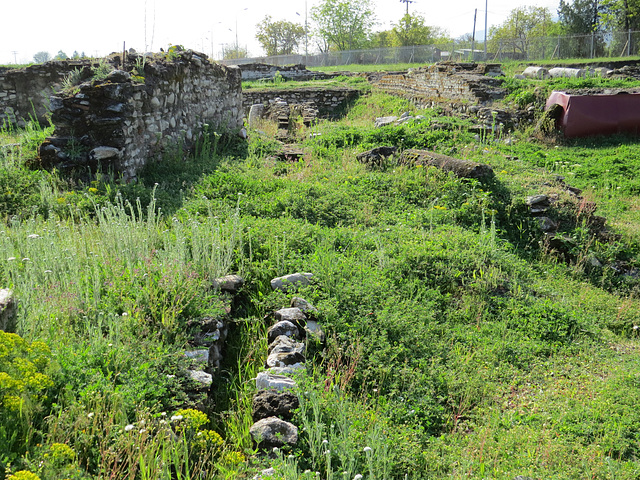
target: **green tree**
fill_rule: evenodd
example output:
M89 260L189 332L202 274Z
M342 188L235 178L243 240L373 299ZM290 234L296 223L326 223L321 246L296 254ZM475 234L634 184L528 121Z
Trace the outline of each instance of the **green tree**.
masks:
M59 50L57 54L54 58L54 60L67 60L68 58L67 54L61 50Z
M317 25L317 31L318 35L329 49L342 51L362 48L367 45L375 20L375 16L371 5L370 0L322 0L319 4L311 9L311 17Z
M605 44L603 34L603 24L601 21L601 17L605 10L600 0L573 0L572 4L561 0L558 9L559 22L563 33L570 36L581 35L593 35L593 54L598 56L604 53ZM565 56L585 57L591 55L592 42L588 41L583 38L570 37L564 41L563 50Z
M233 44L227 44L223 46L223 59L233 59L248 58L248 50L244 47Z
M538 37L544 37L560 33L559 24L553 21L551 11L547 8L532 6L522 6L512 10L505 22L497 26L490 29L489 35L490 39L489 44L490 49L496 51L500 50L504 53L510 52L514 58L526 58L527 55L533 53L530 48L532 39Z
M305 34L305 30L302 25L282 20L273 22L271 17L268 15L256 26L257 30L256 38L260 43L268 56L283 55L293 54L297 49L300 40L304 39Z
M438 27L430 26L426 25L424 17L417 14L405 14L397 24L393 24L392 35L392 42L393 46L403 46L426 45L436 43L444 43L449 40L445 31Z
M45 51L41 51L36 53L33 57L35 63L44 63L50 60L51 58L50 53Z
M637 30L640 26L640 0L601 0L601 11L599 12L600 20L603 24L604 28L608 30Z

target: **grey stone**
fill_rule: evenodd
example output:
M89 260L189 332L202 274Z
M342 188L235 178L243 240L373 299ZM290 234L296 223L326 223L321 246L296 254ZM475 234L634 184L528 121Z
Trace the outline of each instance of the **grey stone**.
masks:
M279 335L270 345L269 343L268 352L269 354L274 353L279 353L298 352L304 354L305 347L303 343L296 341L290 337L283 335Z
M380 117L376 118L374 125L376 128L392 124L398 120L398 116L387 116L385 117Z
M268 344L273 343L278 336L283 335L296 339L300 339L300 332L297 326L291 322L287 321L278 322L268 329L267 334L267 340Z
M212 383L213 380L211 375L203 371L199 370L187 370L188 375L192 380L198 384L198 389L203 390L208 389Z
M302 311L302 310L296 307L292 307L290 308L284 308L279 310L275 312L275 317L276 321L288 321L292 323L297 326L302 326L306 323L307 317Z
M305 359L304 355L297 351L292 351L290 352L272 352L267 358L265 367L269 368L280 367L285 367L291 365L299 364L303 363Z
M106 80L115 83L121 83L130 80L130 75L128 72L120 70L113 70L107 75Z
M244 280L241 276L237 275L229 275L214 279L212 283L213 288L225 291L232 293L237 293L241 288L244 284Z
M520 74L515 74L513 78L515 79L524 80L527 78L524 75Z
M291 307L297 308L307 315L310 314L317 313L318 309L312 304L306 300L302 298L298 297L293 297L291 301Z
M272 279L270 283L273 290L280 290L286 292L291 289L297 289L298 287L305 286L309 285L311 280L313 277L313 273L295 273Z
M296 395L290 392L275 392L271 390L262 390L253 396L252 405L252 417L254 421L270 417L278 417L285 420L290 420L293 416L294 410L299 407L299 401Z
M553 232L557 230L557 225L555 221L548 217L539 217L538 219L540 227L543 232Z
M259 448L267 448L280 447L286 444L291 445L295 445L298 440L298 430L296 426L290 423L275 417L268 417L257 422L251 426L250 431L251 436Z
M17 303L14 297L12 289L0 289L0 330L12 333L16 331L16 319Z
M306 325L305 328L306 335L308 339L320 342L321 343L325 343L326 337L318 322L313 320L309 320Z
M260 372L256 377L256 388L260 390L272 390L281 391L294 389L296 386L296 382L292 379L283 375L271 374L267 372Z
M89 157L91 160L100 162L107 161L112 161L121 157L121 153L119 149L111 147L103 146L94 148L89 154Z
M530 205L535 205L543 203L548 203L550 198L546 195L542 194L538 195L528 196L526 200L526 204L532 206Z
M249 128L255 128L258 122L258 120L262 118L264 114L265 108L264 104L253 104L250 108L248 119L248 124Z
M540 79L546 79L550 78L549 70L543 67L529 66L523 71L523 76L527 78Z
M205 363L209 363L209 350L200 349L196 350L185 351L184 355L188 358L195 361Z

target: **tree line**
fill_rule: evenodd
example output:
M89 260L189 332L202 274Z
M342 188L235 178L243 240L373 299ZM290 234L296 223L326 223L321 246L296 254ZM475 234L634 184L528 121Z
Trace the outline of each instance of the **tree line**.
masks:
M407 11L389 30L375 31L376 17L370 0L323 0L310 11L311 25L279 20L266 16L256 27L256 37L267 56L284 55L306 52L310 50L323 52L450 43L454 41L443 28L429 24L423 15ZM515 57L524 56L531 47L531 39L538 37L583 36L590 35L593 41L568 40L563 47L575 56L602 55L608 49L621 48L620 43L629 40L612 38L610 32L640 30L640 0L560 0L556 14L549 8L533 6L524 6L513 9L503 23L491 28L488 33L488 49L493 52L511 53ZM471 42L471 34L457 40ZM242 52L234 51L235 56L246 56L246 50ZM635 52L633 45L623 45L631 52ZM548 52L554 49L550 44Z

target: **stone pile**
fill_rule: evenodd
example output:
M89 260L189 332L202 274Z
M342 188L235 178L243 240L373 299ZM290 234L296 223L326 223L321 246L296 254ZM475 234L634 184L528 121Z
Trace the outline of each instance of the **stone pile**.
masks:
M216 317L205 317L191 320L187 326L190 337L189 343L192 348L184 352L185 357L191 360L191 367L186 371L191 381L192 389L189 393L193 400L207 394L213 382L213 374L220 369L223 354L223 350L228 333L229 316L232 312L234 296L239 294L244 283L243 278L237 275L228 275L213 280L212 286L215 290L219 291L224 302L224 314Z
M316 319L317 309L303 298L294 297L291 302L291 306L276 311L274 315L275 322L267 331L268 355L265 364L266 370L256 376L256 385L258 392L254 395L252 405L252 416L255 423L249 430L257 447L264 449L283 446L284 444L295 445L298 440L298 428L290 422L293 416L293 412L299 405L299 400L292 391L296 386L296 376L304 373L308 342L324 342L324 335ZM285 292L295 291L302 286L309 285L313 275L309 273L296 273L271 280L271 288Z

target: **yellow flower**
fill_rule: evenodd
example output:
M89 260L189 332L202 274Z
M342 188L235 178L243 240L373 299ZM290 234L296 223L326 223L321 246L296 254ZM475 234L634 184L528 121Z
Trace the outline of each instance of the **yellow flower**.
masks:
M88 192L91 193L95 194L98 193L98 189L93 187L92 187L88 189Z

